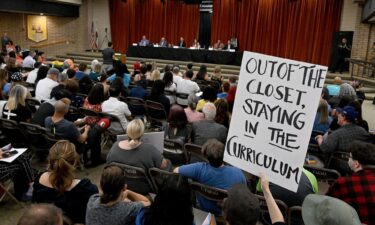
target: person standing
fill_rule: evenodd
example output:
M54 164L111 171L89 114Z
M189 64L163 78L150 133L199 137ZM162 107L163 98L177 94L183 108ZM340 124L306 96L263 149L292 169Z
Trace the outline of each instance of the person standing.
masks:
M1 39L2 49L5 53L6 51L6 47L9 43L9 42L13 41L8 36L7 32L4 32L2 37Z
M342 38L341 43L338 45L337 50L337 59L335 64L334 64L331 72L334 73L336 72L337 69L341 74L344 70L345 68L345 58L349 56L350 55L351 47L347 42L347 40L346 38Z
M113 49L113 45L112 42L108 42L108 47L103 50L102 49L103 61L102 69L106 72L112 69L113 67L113 63L115 52Z

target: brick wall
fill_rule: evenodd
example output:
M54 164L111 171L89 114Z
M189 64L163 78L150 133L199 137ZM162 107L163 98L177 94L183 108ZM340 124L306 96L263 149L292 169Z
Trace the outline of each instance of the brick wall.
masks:
M0 12L0 33L6 30L14 43L20 45L23 49L27 49L34 45L45 44L62 41L72 41L75 43L65 43L47 46L38 48L38 50L46 52L46 57L53 57L59 54L64 54L67 52L78 51L82 51L88 48L89 36L87 32L88 16L88 6L85 0L84 3L80 8L80 18L75 18L65 17L47 16L47 26L48 40L37 43L27 39L27 14L11 13L6 13Z

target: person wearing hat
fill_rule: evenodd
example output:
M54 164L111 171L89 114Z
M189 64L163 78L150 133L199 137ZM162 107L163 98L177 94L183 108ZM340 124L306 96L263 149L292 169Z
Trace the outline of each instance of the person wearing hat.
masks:
M309 194L305 199L302 206L302 217L305 225L361 225L361 221L359 220L358 215L354 208L339 199L327 196L315 194Z
M22 79L22 74L19 72L16 72L12 73L10 77L11 83L7 84L9 85L4 85L3 90L3 95L8 95L10 91L12 88L13 87L18 84L21 85Z
M338 198L351 205L358 213L362 222L370 225L375 223L375 221L370 219L375 215L375 171L373 166L375 165L375 145L359 141L354 141L350 146L350 157L348 163L350 168L353 172L352 176L344 177L340 177L330 188L327 195Z
M57 83L59 73L60 73L58 69L54 68L52 68L48 70L48 72L47 77L46 77L38 82L37 87L36 85L35 98L38 99L40 101L46 101L51 99L51 92L53 88L59 85L58 81Z

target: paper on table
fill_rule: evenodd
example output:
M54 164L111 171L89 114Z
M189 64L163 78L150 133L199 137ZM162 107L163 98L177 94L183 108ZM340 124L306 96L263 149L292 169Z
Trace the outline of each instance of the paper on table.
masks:
M10 163L12 162L27 150L27 148L12 148L10 151L16 150L17 152L18 153L10 157L6 158L0 159L0 162L5 162Z

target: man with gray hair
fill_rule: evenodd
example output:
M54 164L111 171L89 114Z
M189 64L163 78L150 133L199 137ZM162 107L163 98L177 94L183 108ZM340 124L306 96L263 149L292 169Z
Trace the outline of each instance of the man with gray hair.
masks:
M55 95L56 93L64 89L65 89L68 79L68 75L65 73L60 73L58 76L58 81L59 85L58 85L52 89L50 96L51 100Z
M220 141L221 143L225 144L227 136L228 131L226 127L220 124L215 122L214 119L216 115L216 108L214 104L212 103L206 103L203 108L203 112L205 119L201 121L193 123L192 128L192 136L191 134L192 143L199 145L203 145L208 139L214 138Z
M246 180L244 175L241 170L235 167L224 165L223 161L224 153L224 144L215 139L209 139L202 147L202 154L204 155L208 162L199 162L175 168L174 172L198 182L206 185L226 190L230 188L236 184L246 184ZM216 202L211 201L202 197L198 195L197 199L200 205L204 210L215 214L216 215L220 215L221 211Z
M50 68L48 72L47 77L39 81L36 87L35 96L35 98L39 100L40 101L46 101L51 99L51 92L53 88L59 85L58 81L57 83L59 73L60 73L58 69L54 68Z
M34 66L35 62L36 62L34 58L36 54L35 51L29 51L29 55L23 60L23 65L21 65L25 68L34 68Z

